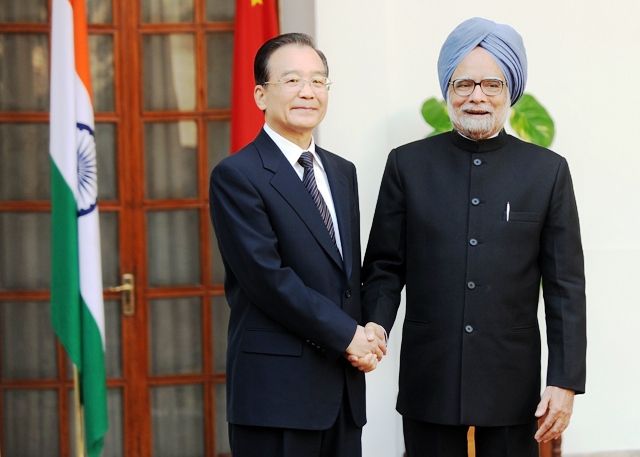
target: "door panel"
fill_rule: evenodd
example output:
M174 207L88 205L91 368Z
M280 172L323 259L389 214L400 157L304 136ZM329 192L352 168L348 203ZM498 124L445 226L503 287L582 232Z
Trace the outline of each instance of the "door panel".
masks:
M28 124L14 123L0 123L0 179L0 199L6 201L49 200L51 187L50 180L49 157L42 152L48 151L49 133L49 125L44 123L32 123ZM20 161L14 158L21 157Z
M45 455L55 457L60 456L60 439L58 429L58 420L59 398L56 389L39 388L35 389L23 388L25 389L11 389L4 392L3 399L4 433L2 454L8 456L32 456ZM25 435L25 430L33 430L29 435Z
M207 74L207 107L210 109L224 109L230 107L231 101L231 72L228 71L232 64L232 54L224 51L233 47L233 33L210 33L206 35L206 44L207 52L206 56Z
M11 65L3 64L3 68L0 72L0 111L47 111L49 106L48 41L47 33L12 33L0 35L0 62L11 63Z
M55 378L57 372L55 336L50 323L49 307L47 302L36 301L14 302L8 301L3 303L0 318L1 323L2 365L3 378L7 380L17 380L21 379L36 380ZM30 332L24 331L31 328Z
M196 109L195 72L195 38L194 34L176 33L166 34L144 34L142 38L143 68L143 74L144 110L174 110L188 111Z
M203 406L204 402L202 384L183 385L169 386L155 386L151 388L153 428L153 455L159 457L196 457L205 455L205 426Z
M151 349L150 360L150 366L151 376L190 374L202 373L203 369L201 319L201 305L199 297L181 297L179 298L156 299L149 301L149 309L150 345Z
M50 262L43 262L43 259L50 259L51 251L51 219L49 214L40 212L8 212L0 212L0 289L34 291L49 288L51 272Z
M94 110L100 112L113 112L115 108L114 60L114 49L113 36L109 34L91 34L89 38L90 65Z
M185 285L199 285L201 281L199 249L200 245L199 234L199 212L195 210L163 210L147 212L147 238L148 242L147 253L149 272L149 287L165 287Z
M223 292L224 270L209 218L208 179L211 168L229 154L231 74L234 0L86 0L89 23L89 44L96 126L101 240L106 330L106 359L109 423L103 456L230 456L226 420L226 330L230 311ZM0 60L6 64L0 72L0 340L0 451L3 456L75 456L74 394L72 368L51 327L49 307L51 243L49 137L49 3L38 0L7 0L0 10ZM134 275L136 311L131 317L123 314L121 293L109 289L121 284L124 273Z
M195 121L180 121L176 122L146 122L144 134L146 198L149 199L198 198L197 159L197 125Z

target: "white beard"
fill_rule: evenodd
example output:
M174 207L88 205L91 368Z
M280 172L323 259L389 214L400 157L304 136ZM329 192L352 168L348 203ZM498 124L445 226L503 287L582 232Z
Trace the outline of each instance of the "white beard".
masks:
M452 107L449 96L447 102L447 106L450 119L455 129L463 135L476 141L488 138L498 133L503 127L506 121L510 111L510 98L507 94L507 99L502 109L497 111L490 105L475 105L470 103L466 103L457 110ZM464 112L468 109L487 111L489 117L477 118Z

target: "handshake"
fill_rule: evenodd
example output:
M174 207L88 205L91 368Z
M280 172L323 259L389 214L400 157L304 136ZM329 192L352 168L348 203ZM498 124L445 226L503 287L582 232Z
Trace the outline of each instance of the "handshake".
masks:
M376 368L378 363L387 352L386 343L386 335L384 329L376 323L370 322L364 327L358 325L354 336L344 355L346 359L350 362L352 366L366 373L370 372Z

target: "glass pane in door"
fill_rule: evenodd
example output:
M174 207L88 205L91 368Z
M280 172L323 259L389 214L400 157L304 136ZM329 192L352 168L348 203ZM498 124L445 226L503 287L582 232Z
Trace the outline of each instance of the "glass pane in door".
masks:
M107 34L91 34L88 41L89 45L92 89L93 95L94 111L105 112L114 112L115 89L114 80L114 60L113 37Z
M119 271L120 267L119 242L118 234L119 230L119 226L118 219L119 213L113 212L102 211L99 213L100 227L101 257L102 269L103 287L108 287L117 286L120 282L120 276Z
M51 269L51 217L49 213L29 212L20 213L6 212L0 212L0 289L26 290L43 289L49 289Z
M175 23L192 22L194 15L194 7L193 0L141 0L142 23Z
M111 123L97 123L95 126L95 135L97 162L98 182L98 201L115 200L118 198L117 168L116 158L117 150L117 129L115 124Z
M226 408L227 404L226 399L226 387L224 383L216 383L214 388L215 404L215 408L216 418L215 416L216 428L215 432L216 440L216 455L222 457L231 456L230 451L230 446L228 432L228 424L226 420Z
M122 314L121 309L121 300L107 300L104 302L105 310L105 329L106 345L105 356L106 374L108 378L121 378L123 374L122 363L122 331L120 318Z
M205 449L204 442L204 412L203 391L201 385L181 385L177 386L167 386L151 387L152 413L153 457L203 457Z
M211 299L213 339L214 349L213 354L214 358L213 363L214 372L226 372L226 367L227 331L230 313L230 309L224 296L213 296Z
M60 456L58 428L58 391L51 389L8 389L3 391L3 425L4 456L37 457L56 457Z
M147 198L152 199L187 198L194 198L198 196L197 162L197 124L193 121L183 121L179 122L154 122L145 124L145 177Z
M143 58L143 97L145 110L192 110L196 109L195 70L195 37L190 34L165 34L163 35L145 35L142 40Z
M150 358L151 376L177 374L202 373L202 347L201 306L199 297L191 297L189 298L165 299L155 299L150 301L149 308L149 320L151 349Z
M105 436L103 453L101 457L124 457L124 435L123 400L122 389L116 388L109 388L107 396L109 424L109 430Z
M235 16L235 0L206 0L206 13L207 21L213 22L214 21L233 21Z
M88 24L109 24L113 22L112 15L112 0L86 0L86 7L88 19Z
M200 268L200 253L199 214L197 210L177 210L173 211L151 211L147 213L147 253L149 286L158 286L197 285L201 283Z
M217 240L213 226L210 226L209 229L210 238L211 256L211 280L213 284L222 284L224 281L224 277L225 273L221 255L218 247Z
M3 380L16 379L30 380L35 379L55 379L57 375L56 340L51 323L49 302L25 301L15 302L6 301L0 302L1 356L2 376Z
M40 0L23 0L19 1L3 1L0 10L0 22L21 23L42 23L47 22L48 17L47 2Z
M49 54L48 37L44 34L0 34L0 61L3 69L0 73L0 111L49 111Z
M223 159L229 155L230 151L230 121L212 121L207 123L208 145L208 173ZM211 258L211 280L213 284L222 284L224 280L224 268L214 232L213 227L209 224L210 234Z
M215 109L228 109L231 105L231 90L232 68L233 46L233 33L229 32L223 33L212 33L207 35L207 88L208 100L207 107Z
M0 201L41 201L50 199L50 182L49 125L41 123L0 123Z
M230 121L212 121L207 124L208 144L208 155L209 171L213 169L221 160L230 155Z

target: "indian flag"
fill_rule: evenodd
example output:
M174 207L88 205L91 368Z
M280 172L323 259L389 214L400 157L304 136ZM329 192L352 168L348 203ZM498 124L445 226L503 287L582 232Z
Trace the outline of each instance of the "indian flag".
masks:
M52 178L52 259L51 314L54 329L79 373L81 398L84 412L84 432L87 454L91 457L100 456L103 445L103 437L108 427L105 363L105 329L102 284L97 187L96 159L86 17L85 0L52 0L50 116L50 146Z

